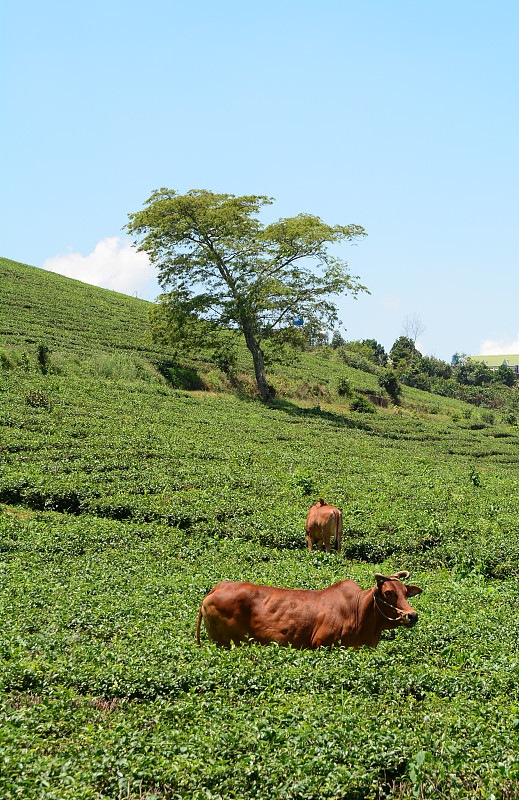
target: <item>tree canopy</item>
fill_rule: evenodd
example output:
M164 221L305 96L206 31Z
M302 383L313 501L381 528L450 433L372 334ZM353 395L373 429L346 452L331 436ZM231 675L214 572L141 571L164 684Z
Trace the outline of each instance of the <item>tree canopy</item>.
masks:
M388 357L382 345L374 339L364 339L345 342L344 345L348 350L359 353L374 363L380 366L385 366L388 360Z
M509 387L514 387L517 383L515 375L514 370L505 364L503 362L493 374L493 381L497 383L501 383Z
M256 379L261 396L265 401L273 395L266 379L261 341L291 327L295 318L318 322L321 327L331 330L337 319L337 308L330 298L345 293L355 296L361 291L367 291L349 271L346 262L330 254L328 246L345 240L351 242L367 234L359 225L327 225L318 217L303 213L264 226L257 217L262 208L274 201L266 196L237 196L194 189L182 195L173 190L163 188L153 193L141 211L129 215L128 232L135 236L138 249L147 253L151 261L158 269L159 283L165 292L158 300L172 337L185 335L196 319L206 324L233 327L240 330L253 357Z
M401 373L410 366L411 363L416 354L421 355L415 346L414 342L408 336L400 336L394 343L390 351L390 356L393 366L397 373Z

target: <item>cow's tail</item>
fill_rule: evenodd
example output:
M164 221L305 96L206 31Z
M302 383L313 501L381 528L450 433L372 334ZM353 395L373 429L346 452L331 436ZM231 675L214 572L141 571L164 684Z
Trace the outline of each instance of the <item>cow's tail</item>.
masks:
M342 523L342 515L337 509L334 511L334 515L336 527L334 544L334 548L339 554L341 551Z
M202 604L199 611L196 629L196 638L197 644L200 648L201 645L200 634L201 621L202 615Z

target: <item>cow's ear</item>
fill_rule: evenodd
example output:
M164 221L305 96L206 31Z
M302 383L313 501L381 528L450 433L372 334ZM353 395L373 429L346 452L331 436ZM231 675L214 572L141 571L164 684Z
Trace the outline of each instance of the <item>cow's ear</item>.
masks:
M374 576L378 586L379 588L384 582L384 581L388 580L387 576L384 575L379 573L375 573Z
M423 590L419 587L418 586L409 584L410 585L406 585L406 595L409 599L410 598L417 595L422 593Z

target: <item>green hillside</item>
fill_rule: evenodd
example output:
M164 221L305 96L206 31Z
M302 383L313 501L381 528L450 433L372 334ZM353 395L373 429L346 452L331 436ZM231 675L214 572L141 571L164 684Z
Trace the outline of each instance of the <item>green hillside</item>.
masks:
M330 350L302 354L295 361L270 367L279 398L268 407L253 396L246 350L241 349L236 376L231 380L202 353L171 354L147 340L147 303L4 260L1 264L0 383L0 797L34 800L133 800L229 798L269 800L381 800L385 798L515 798L519 790L519 523L517 492L518 428L459 401L405 388L403 405L359 414L337 390L340 377L365 394L378 391L377 376L348 367ZM202 630L202 648L196 647L195 628L200 603L212 586L225 579L316 590L348 577L369 589L375 572L389 573L406 568L424 593L411 601L420 618L414 629L386 631L376 649L299 651L275 646L216 649ZM307 552L304 525L308 508L321 496L344 510L343 554ZM195 369L207 391L180 391L155 366L177 359L181 369ZM49 369L42 371L36 350L43 341L50 349Z
M148 321L149 302L86 284L48 271L0 258L0 347L16 361L25 353L31 362L35 361L38 346L42 344L50 349L49 368L53 373L92 372L125 376L147 372L146 366L175 365L180 369L165 371L174 386L224 390L254 396L256 392L252 359L240 337L235 340L238 356L238 373L233 383L213 365L210 351L175 352L152 341ZM348 366L329 348L320 348L310 353L293 352L288 362L270 364L268 375L279 397L294 399L306 406L320 404L336 408L340 412L348 409L349 404L337 391L339 380L346 377L353 388L365 394L382 394L375 375ZM477 413L454 399L446 399L413 389L403 387L403 409L454 415ZM184 374L182 368L193 371Z
M136 355L155 365L165 362L171 363L174 355L167 349L152 342L148 322L149 302L96 287L43 270L0 258L0 346L7 350L14 349L18 356L25 351L34 360L39 343L51 349L50 369L71 372L73 362L83 362L101 354L128 356ZM321 358L315 354L301 354L294 357L293 363L271 366L269 374L280 396L295 396L313 401L338 399L336 385L339 377L348 376L364 391L378 391L378 383L374 376L348 368L337 359ZM210 353L202 351L176 354L183 366L194 368L199 376L198 386L209 389L224 388L232 392L237 389L250 394L255 392L252 362L249 352L241 341L236 339L239 377L234 386L209 362Z
M161 350L152 345L148 333L147 315L149 303L143 300L93 286L48 271L0 258L0 341L3 346L29 350L36 344L42 342L54 350L80 354L88 354L95 350L117 350L142 352L146 354L155 354Z

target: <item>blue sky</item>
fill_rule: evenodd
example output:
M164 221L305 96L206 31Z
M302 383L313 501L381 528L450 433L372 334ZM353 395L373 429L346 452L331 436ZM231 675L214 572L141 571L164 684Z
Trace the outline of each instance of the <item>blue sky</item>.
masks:
M288 0L198 2L107 0L79 4L64 0L4 0L1 23L3 136L0 255L152 300L159 291L144 255L136 255L121 231L130 212L138 211L154 189L165 186L181 192L199 188L236 194L265 194L276 198L268 219L312 212L331 224L361 224L369 237L339 251L372 294L355 300L345 297L338 301L347 339L375 338L387 348L404 332L406 319L417 316L424 329L418 339L422 352L450 361L452 353L519 353L517 222L518 218L518 66L519 4L512 2L385 0L322 0L315 2Z

